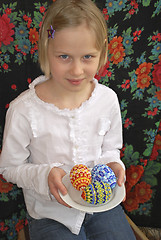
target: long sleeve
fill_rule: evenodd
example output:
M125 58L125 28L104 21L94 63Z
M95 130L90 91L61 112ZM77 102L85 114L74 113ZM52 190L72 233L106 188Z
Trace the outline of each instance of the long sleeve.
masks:
M102 134L103 135L105 130L106 130L106 132L104 136L102 147L102 153L100 159L98 160L102 163L118 162L125 170L125 167L123 163L120 159L120 150L122 147L123 142L122 137L122 123L120 109L119 103L117 98L115 94L115 98L111 106L110 118L108 119L102 119L102 129L99 134L101 135Z
M6 180L10 182L15 183L21 188L33 190L39 194L43 195L43 197L48 199L50 198L48 184L48 175L52 167L56 166L60 166L62 165L57 163L49 164L36 164L30 161L30 154L29 145L32 139L32 132L29 124L26 118L21 114L17 111L13 110L12 107L8 111L6 117L6 121L4 133L3 144L2 152L0 158L0 172Z

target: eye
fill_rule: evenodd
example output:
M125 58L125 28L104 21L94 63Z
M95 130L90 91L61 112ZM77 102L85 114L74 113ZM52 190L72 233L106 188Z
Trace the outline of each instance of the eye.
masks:
M92 56L90 55L85 55L84 58L86 60L88 60L92 58Z
M69 56L64 54L65 55L60 55L60 58L64 60L70 59L69 58Z

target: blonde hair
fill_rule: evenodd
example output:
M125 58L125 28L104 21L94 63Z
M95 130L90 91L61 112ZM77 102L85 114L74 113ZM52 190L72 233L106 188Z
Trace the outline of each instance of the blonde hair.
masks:
M98 71L104 66L107 60L107 49L108 45L107 40L107 27L106 22L101 12L94 3L90 0L56 0L48 9L46 13L40 30L39 41L39 60L40 66L45 75L48 77L50 76L50 70L49 63L47 55L48 45L48 34L47 30L52 26L55 31L58 31L68 27L75 27L80 25L85 22L89 28L94 30L96 37L96 48L101 51L100 62L99 61Z

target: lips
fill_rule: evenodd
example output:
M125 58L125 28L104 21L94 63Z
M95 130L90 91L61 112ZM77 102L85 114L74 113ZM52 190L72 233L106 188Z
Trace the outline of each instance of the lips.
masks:
M74 85L78 85L82 83L81 82L84 80L82 79L68 79L69 82Z

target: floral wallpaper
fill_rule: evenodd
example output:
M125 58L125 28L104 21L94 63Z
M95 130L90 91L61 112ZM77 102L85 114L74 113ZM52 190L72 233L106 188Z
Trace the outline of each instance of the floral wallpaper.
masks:
M121 157L126 166L126 186L127 196L126 201L122 204L128 216L139 226L161 227L160 217L161 209L161 129L161 38L161 0L94 0L103 13L108 25L109 54L107 63L101 74L96 76L99 82L112 88L118 95L120 103L123 123L124 144L121 153ZM2 141L5 117L6 111L11 101L27 88L29 83L36 77L41 74L38 64L38 55L37 46L39 29L41 25L42 19L48 6L52 1L44 1L18 0L12 1L6 0L0 2L0 72L1 76L0 101L0 147L2 147ZM27 223L25 219L25 206L21 189L17 188L14 184L6 182L2 175L0 175L0 240L17 239L17 233Z

